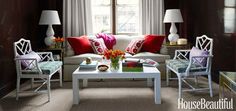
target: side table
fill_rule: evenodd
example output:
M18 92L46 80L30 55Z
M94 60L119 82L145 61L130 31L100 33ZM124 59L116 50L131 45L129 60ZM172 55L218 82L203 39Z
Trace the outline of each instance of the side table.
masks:
M226 72L222 71L221 73L220 71L220 82L219 80L220 84L219 83L220 87L219 87L220 89L219 94L220 92L219 97L222 98L233 98L235 102L236 98L236 72Z
M170 43L168 42L165 44L163 44L163 48L164 46L166 51L165 53L169 55L170 55L170 56L172 59L175 55L175 50L188 49L192 48L191 47L190 44L182 45L170 45Z

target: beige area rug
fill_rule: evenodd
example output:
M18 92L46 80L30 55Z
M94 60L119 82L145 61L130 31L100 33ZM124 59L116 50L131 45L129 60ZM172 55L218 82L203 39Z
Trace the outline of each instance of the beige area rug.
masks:
M36 94L26 93L20 94L20 97L18 101L15 100L15 93L14 91L9 94L5 97L1 99L0 104L0 110L5 111L174 111L178 110L177 103L178 92L178 88L177 81L171 81L169 86L167 88L165 81L162 81L161 94L162 104L158 105L154 104L154 96L153 89L146 86L146 80L121 80L114 79L110 80L106 80L102 81L98 80L93 80L89 82L89 86L80 90L80 96L81 100L79 105L73 105L72 92L72 82L64 82L62 88L59 87L59 84L55 83L52 83L52 97L50 102L47 102L47 94ZM199 100L200 98L204 98L207 100L211 100L215 101L219 99L218 93L219 89L217 84L213 84L214 97L210 98L208 91L202 92L183 92L183 98L187 100ZM30 89L29 81L28 82L20 86L24 89ZM199 83L201 87L205 85L206 79L201 78L203 83Z

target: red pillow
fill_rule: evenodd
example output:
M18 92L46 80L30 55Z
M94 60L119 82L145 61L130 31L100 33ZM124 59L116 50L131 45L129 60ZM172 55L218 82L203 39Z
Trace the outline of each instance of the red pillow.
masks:
M163 41L165 37L164 35L146 35L145 38L143 45L141 49L141 52L149 52L156 53L160 51Z
M94 53L94 52L91 45L89 40L87 36L81 36L79 37L68 37L67 39L74 51L76 55L87 53Z

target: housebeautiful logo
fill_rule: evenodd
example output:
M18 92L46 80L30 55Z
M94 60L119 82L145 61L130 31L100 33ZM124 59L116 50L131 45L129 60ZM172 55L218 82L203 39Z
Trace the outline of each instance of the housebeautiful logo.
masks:
M206 99L202 98L200 100L192 101L186 101L182 98L181 98L179 99L178 100L178 109L233 109L233 99L231 98L230 100L226 98L220 99L217 101L206 101Z

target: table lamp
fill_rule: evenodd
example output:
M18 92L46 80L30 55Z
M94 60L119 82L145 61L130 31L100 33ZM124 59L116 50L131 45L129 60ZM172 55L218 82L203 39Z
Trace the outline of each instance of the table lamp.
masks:
M183 22L183 19L181 13L179 9L167 9L164 17L164 23L171 23L170 32L170 34L168 36L168 40L170 41L170 45L175 45L178 39L179 39L179 35L177 33L177 29L175 25L175 23L179 23Z
M47 37L45 37L44 41L46 45L47 46L51 46L55 43L53 42L54 36L54 31L52 27L52 25L59 25L61 24L58 14L58 12L54 10L43 10L41 14L40 21L39 20L39 25L48 25L47 31L46 34Z

